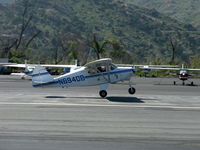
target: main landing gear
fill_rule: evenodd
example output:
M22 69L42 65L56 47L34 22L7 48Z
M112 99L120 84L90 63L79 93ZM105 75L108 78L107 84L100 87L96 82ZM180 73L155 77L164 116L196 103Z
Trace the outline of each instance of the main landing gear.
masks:
M107 95L107 91L105 90L101 90L99 93L99 95L103 98L105 98Z
M192 80L190 84L187 84L187 85L194 86L194 82ZM182 82L183 87L185 84L186 86L186 84L184 80ZM176 85L176 81L174 81L173 84Z
M133 95L133 93L134 95L136 91L135 88L131 87L128 89L129 94Z
M105 90L101 90L100 89L99 94L102 98L105 98L107 95L107 91ZM128 89L129 94L133 95L134 93L135 95L136 89L132 87L131 87Z
M128 90L129 94L133 95L134 93L135 95L136 90L133 86L132 88L132 84L130 79L129 82L129 86L130 88Z
M100 84L100 88L99 95L103 98L105 98L107 95L107 91L106 91L108 87L108 84L102 84L101 86Z
M173 83L175 86L177 84L175 80ZM182 85L185 85L185 81L182 81Z
M105 98L107 95L107 91L106 91L108 87L108 84L102 84L101 86L100 84L100 88L99 95L103 98ZM133 95L134 93L135 95L136 89L134 87L133 88L130 80L129 83L129 89L128 90L129 94Z

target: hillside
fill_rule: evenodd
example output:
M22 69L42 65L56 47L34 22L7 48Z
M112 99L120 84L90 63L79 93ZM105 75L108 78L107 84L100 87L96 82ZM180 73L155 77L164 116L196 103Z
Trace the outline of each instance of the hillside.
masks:
M35 39L29 47L29 55L31 55L30 59L36 61L52 61L54 55L58 50L58 55L64 55L61 50L57 38L60 33L64 38L69 39L72 35L83 43L81 51L86 52L89 48L86 42L95 33L99 39L114 39L123 45L124 50L130 53L135 62L146 62L158 58L166 62L171 56L171 49L169 39L174 39L177 44L176 49L177 49L176 54L178 60L188 60L191 55L199 54L200 50L200 38L193 33L197 30L192 25L184 24L165 15L161 14L155 10L143 8L132 4L129 4L115 0L109 0L111 1L103 0L99 1L93 0L50 0L46 1L40 0L33 1L30 1L29 15L33 15L33 20L31 21L31 25L27 30L23 38L28 39L34 34L36 30L40 30L41 34ZM12 4L2 5L0 3L0 20L1 24L0 29L0 33L5 34L19 34L19 31L22 20L22 15L23 11L22 2L19 0ZM107 57L109 57L109 52L107 49Z
M125 0L127 1L137 5L151 9L155 9L160 12L166 14L171 17L185 23L194 25L195 26L199 28L200 28L200 0L164 0L166 1L160 0Z
M9 3L15 1L13 0L0 0L0 3Z

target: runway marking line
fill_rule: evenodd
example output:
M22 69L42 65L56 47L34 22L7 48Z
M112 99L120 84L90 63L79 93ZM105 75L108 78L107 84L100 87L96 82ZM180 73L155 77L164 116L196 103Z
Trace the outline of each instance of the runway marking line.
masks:
M19 103L21 102L17 103L1 102L0 101L0 105L38 105L55 106L68 106L85 107L116 107L133 108L157 108L174 109L181 109L196 110L200 110L200 107L194 107L190 106L192 107L184 106L177 106L161 105L133 105L121 104L123 105L115 104L107 104L109 105L101 104L80 104L82 103L78 104L77 102L77 104L73 103Z

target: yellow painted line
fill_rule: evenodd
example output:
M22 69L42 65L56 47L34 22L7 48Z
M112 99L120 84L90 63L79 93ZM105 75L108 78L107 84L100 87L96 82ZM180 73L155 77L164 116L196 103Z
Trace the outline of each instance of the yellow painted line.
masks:
M0 102L0 105L36 105L57 106L68 106L85 107L115 107L132 108L156 108L173 109L179 109L196 110L200 110L200 107L196 107L190 106L192 107L186 106L178 106L162 105L140 105L128 104L130 105L125 104L119 105L121 104L83 104L79 103L81 104L71 103L39 103L41 102L35 103L30 103L18 102L20 103L12 102Z

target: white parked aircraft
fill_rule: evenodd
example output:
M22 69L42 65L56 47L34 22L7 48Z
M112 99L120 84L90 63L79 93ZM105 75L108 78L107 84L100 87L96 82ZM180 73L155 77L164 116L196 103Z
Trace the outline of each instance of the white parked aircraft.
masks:
M189 79L190 75L191 76L193 75L189 74L189 71L200 71L200 69L189 68L185 68L183 64L182 67L183 68L165 68L153 67L149 67L150 70L171 70L178 71L177 76L178 74L178 78L182 81L182 85L185 85L185 81ZM191 81L191 85L194 85L193 81ZM176 81L174 81L173 84L176 85Z
M176 65L140 65L126 64L115 64L118 66L125 67L129 67L138 68L137 71L140 71L145 73L145 77L146 75L146 74L150 73L151 69L152 68L156 68L154 69L159 68L167 68L172 67L170 68L179 67Z
M115 83L120 81L129 80L129 87L128 91L130 94L134 94L136 90L132 86L130 81L131 77L135 71L135 69L131 67L118 67L111 62L113 61L109 58L106 58L98 60L89 63L81 67L78 67L70 72L55 78L50 75L43 66L37 66L33 69L32 78L32 83L33 87L64 87L85 86L92 86L99 85L100 87L99 95L103 98L107 96L107 89L109 84Z
M18 64L12 63L0 64L1 65L5 67L21 68L24 68L25 69L24 72L18 73L11 73L11 75L21 76L22 79L25 79L25 77L30 76L32 76L33 70L37 64L27 64L27 61L25 61L25 64ZM63 68L67 70L73 69L77 67L77 63L74 65L60 65L44 64L39 65L42 66L46 68L46 67L49 68ZM65 70L64 72L66 72Z

